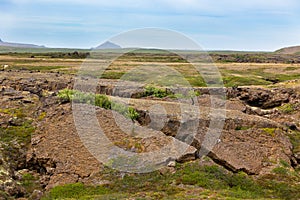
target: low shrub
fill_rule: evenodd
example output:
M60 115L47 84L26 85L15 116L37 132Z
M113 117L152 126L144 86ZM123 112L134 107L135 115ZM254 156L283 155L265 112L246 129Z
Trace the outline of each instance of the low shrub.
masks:
M173 94L173 93L169 91L166 89L164 89L152 86L153 85L149 85L145 87L144 97L145 96L153 96L159 98L163 98Z

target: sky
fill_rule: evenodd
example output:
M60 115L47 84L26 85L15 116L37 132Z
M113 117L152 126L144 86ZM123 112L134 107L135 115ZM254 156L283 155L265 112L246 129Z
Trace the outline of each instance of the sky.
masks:
M288 46L300 45L300 1L296 0L250 0L246 1L238 0L113 0L107 1L97 0L0 0L0 37L3 41L25 43L30 43L52 47L85 48L95 47L107 40L121 33L128 31L150 27L171 30L181 33L195 41L202 48L206 50L230 50L271 51Z

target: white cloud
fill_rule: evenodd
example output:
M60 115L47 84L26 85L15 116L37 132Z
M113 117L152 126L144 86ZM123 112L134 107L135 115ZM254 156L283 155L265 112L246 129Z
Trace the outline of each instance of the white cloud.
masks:
M255 42L261 35L267 32L271 35L264 38L272 38L272 42L279 44L281 41L290 43L299 41L297 34L289 35L289 40L273 36L277 33L281 35L283 28L278 28L271 31L267 31L273 26L286 25L295 25L299 24L297 20L299 16L299 3L295 0L252 0L248 1L236 0L141 0L71 0L9 0L10 10L0 12L0 22L2 26L1 31L5 32L11 30L15 35L23 35L23 38L36 38L29 34L19 34L24 30L28 32L40 32L39 35L49 34L49 32L56 37L52 42L56 42L55 39L63 41L67 39L77 41L81 34L90 38L94 33L94 38L99 39L103 39L111 34L115 34L132 28L143 27L157 27L168 28L178 30L188 34L201 34L197 40L209 48L216 48L220 47L229 48L237 46L246 47L248 45L264 47L268 45L261 42ZM248 32L253 30L255 34L244 36L242 31ZM231 42L238 37L243 37L237 42ZM291 27L288 31L293 32L295 28ZM69 36L73 32L76 36ZM268 48L274 48L270 44Z
M210 0L150 0L142 0L144 1L136 0L114 0L110 1L102 0L88 0L90 1L82 0L12 0L11 2L15 4L42 3L56 3L74 5L78 4L85 5L91 5L109 7L139 7L143 8L159 6L165 6L165 8L169 7L180 8L192 8L196 9L207 8L213 9L214 8L247 8L251 7L262 8L281 8L290 7L298 3L296 0L284 0L286 1L278 0L253 0L249 1L233 0L220 0L216 1Z
M286 9L293 9L298 2L295 0L284 0L286 1L278 0L253 0L249 1L233 0L220 0L216 1L210 0L155 0L156 3L165 5L166 7L173 8L180 11L195 11L204 12L225 13L235 11L240 11L252 9L253 10L270 10L277 9L281 10Z
M14 5L30 4L34 4L38 3L39 4L48 3L52 4L54 3L61 4L66 5L64 4L73 5L90 5L108 7L135 7L142 6L151 5L151 1L147 1L127 0L113 0L115 1L91 0L88 1L84 0L12 0L12 3L16 4Z

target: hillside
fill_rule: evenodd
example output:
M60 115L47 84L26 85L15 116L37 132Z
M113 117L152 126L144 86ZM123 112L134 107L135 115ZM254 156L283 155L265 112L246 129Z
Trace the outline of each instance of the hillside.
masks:
M0 39L0 46L5 47L11 47L26 48L45 48L47 47L33 44L14 43L6 42L5 42Z
M277 52L275 53L288 54L296 54L300 53L300 46L295 46L291 47L288 47L280 49L274 52Z

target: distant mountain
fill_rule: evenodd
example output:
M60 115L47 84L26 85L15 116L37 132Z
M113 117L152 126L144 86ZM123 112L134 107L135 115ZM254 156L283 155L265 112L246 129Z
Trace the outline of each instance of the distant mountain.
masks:
M26 48L47 48L44 46L42 46L31 44L15 43L13 43L3 42L0 38L0 47L2 46L7 47L11 47Z
M122 47L109 41L106 42L102 44L95 48L98 49L121 49Z
M300 46L295 46L291 47L288 47L280 49L274 52L277 52L275 53L288 54L295 54L300 53Z

